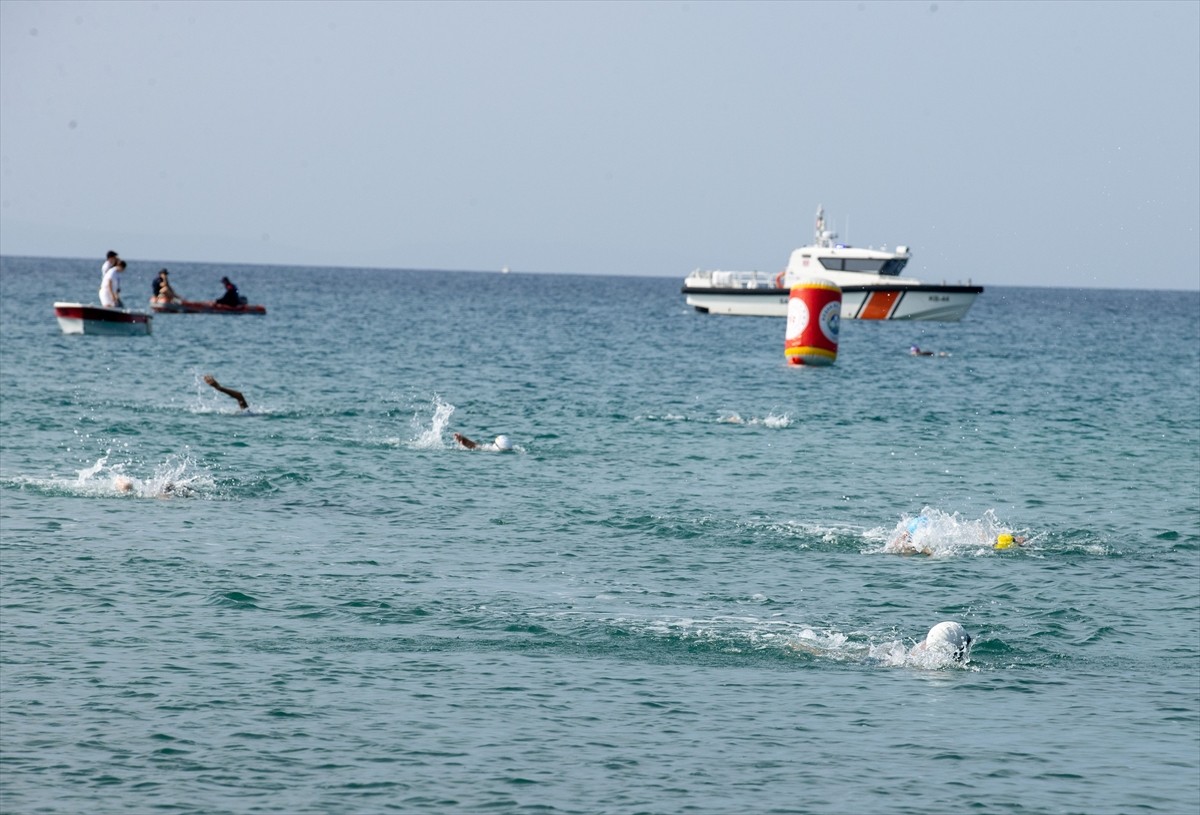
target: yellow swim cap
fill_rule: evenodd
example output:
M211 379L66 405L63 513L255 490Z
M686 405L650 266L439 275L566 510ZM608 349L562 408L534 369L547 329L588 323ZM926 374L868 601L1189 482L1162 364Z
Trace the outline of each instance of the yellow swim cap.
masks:
M997 538L993 548L1000 549L1006 549L1010 547L1014 544L1014 537L1010 534L1000 534Z

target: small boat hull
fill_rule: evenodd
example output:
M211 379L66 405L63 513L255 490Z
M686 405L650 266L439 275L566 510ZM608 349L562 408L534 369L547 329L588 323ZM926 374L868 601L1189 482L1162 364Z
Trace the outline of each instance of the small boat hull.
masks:
M228 306L212 301L192 301L182 300L170 302L156 302L151 299L150 306L155 313L218 314L227 314L236 315L240 314L259 315L266 315L266 310L264 306L247 304L236 306Z
M841 320L911 320L957 322L966 314L984 287L969 285L883 285L842 286ZM693 287L685 285L683 289L687 304L704 313L749 316L786 317L789 293L787 288L733 288Z
M63 334L114 335L146 335L151 334L152 316L146 313L94 305L64 302L56 302L53 309Z

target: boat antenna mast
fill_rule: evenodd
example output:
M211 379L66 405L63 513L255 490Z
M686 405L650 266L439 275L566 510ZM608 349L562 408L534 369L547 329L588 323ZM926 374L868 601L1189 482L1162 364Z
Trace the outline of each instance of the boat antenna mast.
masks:
M832 239L837 237L836 233L827 230L824 215L823 205L819 205L816 215L815 232L815 245L821 247L827 247L831 246Z

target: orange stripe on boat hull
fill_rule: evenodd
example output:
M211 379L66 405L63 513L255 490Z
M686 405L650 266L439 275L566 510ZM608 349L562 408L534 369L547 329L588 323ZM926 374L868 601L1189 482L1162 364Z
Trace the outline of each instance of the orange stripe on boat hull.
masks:
M900 293L897 289L887 291L877 291L870 294L866 304L859 314L857 319L888 319L891 310Z

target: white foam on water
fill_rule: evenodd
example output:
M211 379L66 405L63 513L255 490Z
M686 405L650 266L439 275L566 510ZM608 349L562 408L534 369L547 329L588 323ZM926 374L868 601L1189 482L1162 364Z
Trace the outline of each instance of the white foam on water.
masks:
M27 485L42 490L88 497L119 497L158 498L210 496L216 492L216 483L211 474L199 465L188 455L172 455L152 469L147 476L137 475L138 466L132 461L109 463L113 451L108 451L91 465L76 471L76 477L21 477L12 479L12 483Z
M448 447L443 437L456 407L435 394L429 405L428 412L419 411L413 414L411 421L413 435L408 442L408 446L414 449L434 450Z
M766 427L772 429L780 429L788 427L792 424L792 418L787 414L778 414L770 412L761 417L753 416L746 418L736 412L728 411L720 414L715 421L720 424L729 424Z
M968 519L956 512L950 513L927 506L915 515L904 514L892 529L880 527L864 532L863 539L878 545L865 551L874 554L917 554L939 557L988 554L992 552L997 536L1002 533L1024 535L1023 531L1014 529L1000 521L993 510L988 510L979 519Z

